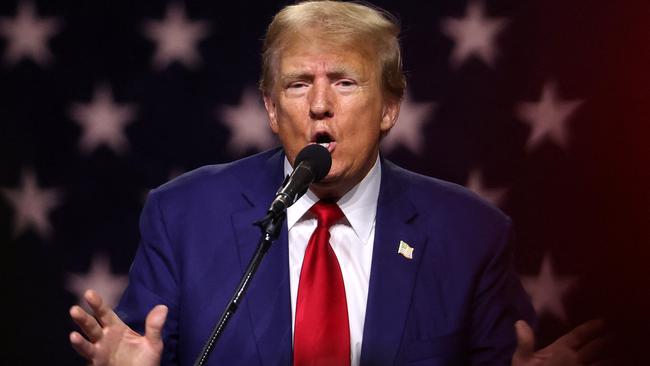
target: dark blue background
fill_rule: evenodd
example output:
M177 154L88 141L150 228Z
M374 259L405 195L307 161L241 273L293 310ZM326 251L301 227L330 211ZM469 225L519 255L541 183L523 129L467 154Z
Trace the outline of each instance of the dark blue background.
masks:
M375 1L399 17L403 26L403 48L411 98L418 102L436 101L438 107L424 127L425 149L418 156L402 146L387 156L407 168L464 185L471 168L481 168L489 187L511 187L502 207L514 219L517 236L517 270L524 275L537 275L543 255L551 252L557 273L579 277L580 283L564 299L570 321L541 316L539 344L545 344L586 319L604 316L621 337L630 364L643 363L639 347L647 344L650 265L649 123L650 87L650 6L644 1L487 0L487 14L510 19L497 41L500 54L493 68L474 58L457 69L450 67L449 55L454 43L439 30L442 17L462 17L466 1L439 0L425 3L413 1ZM51 213L54 235L46 241L31 231L13 238L13 209L7 200L0 200L0 244L5 254L2 271L11 309L3 314L15 324L15 331L4 330L14 343L2 351L3 362L14 358L18 364L83 365L69 346L68 334L74 327L66 312L78 299L65 289L66 274L86 272L95 253L109 254L114 273L126 274L139 240L137 225L145 191L166 181L172 169L188 170L207 164L239 159L226 148L231 131L214 115L217 106L238 104L242 90L257 83L261 40L269 20L286 2L254 1L187 1L186 8L190 18L211 21L211 33L198 47L204 64L193 71L177 63L157 72L151 65L155 45L142 35L142 20L163 18L166 1L35 1L40 15L61 17L64 26L49 44L54 58L46 68L28 60L0 66L0 187L16 188L23 167L35 169L41 186L62 188L63 204ZM78 142L81 131L69 114L72 103L89 101L96 84L109 83L118 102L137 104L137 117L126 129L131 149L122 157L103 147L88 156L79 153ZM565 151L550 142L531 152L524 149L530 128L519 121L514 111L519 102L537 100L544 81L558 80L560 97L586 100L570 121L570 143ZM0 16L13 17L17 1L2 1ZM0 36L0 53L7 45Z

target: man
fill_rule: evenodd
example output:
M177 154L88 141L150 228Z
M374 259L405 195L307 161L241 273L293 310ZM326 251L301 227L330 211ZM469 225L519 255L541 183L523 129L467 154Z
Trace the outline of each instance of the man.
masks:
M151 192L141 218L142 240L130 273L130 283L115 314L91 290L85 295L95 317L75 305L69 312L86 337L74 331L69 338L76 351L96 365L123 365L192 364L221 314L255 248L260 231L250 224L263 216L284 176L290 172L299 151L308 144L320 143L330 151L333 163L328 175L287 211L287 223L264 259L238 312L234 315L209 360L212 365L330 365L455 364L514 365L573 364L592 337L596 324L586 324L538 353L533 353L534 337L525 322L535 317L511 265L510 219L460 187L404 170L379 157L379 141L395 124L405 87L395 22L384 12L359 4L319 1L286 7L271 21L264 45L261 87L271 129L278 135L283 147L229 164L200 168Z

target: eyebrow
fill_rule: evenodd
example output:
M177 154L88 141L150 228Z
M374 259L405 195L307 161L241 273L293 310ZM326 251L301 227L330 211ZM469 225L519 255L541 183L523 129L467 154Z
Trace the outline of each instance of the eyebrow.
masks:
M337 79L345 77L350 77L356 79L360 79L360 76L358 72L353 72L348 68L341 66L339 67L335 67L331 70L327 72L328 78L333 79ZM281 76L280 80L283 84L289 81L300 80L309 80L313 79L313 73L306 71L296 71L294 72L289 72Z

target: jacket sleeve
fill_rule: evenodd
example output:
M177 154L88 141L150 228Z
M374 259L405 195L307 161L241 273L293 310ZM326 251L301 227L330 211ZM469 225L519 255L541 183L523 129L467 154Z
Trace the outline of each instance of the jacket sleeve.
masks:
M471 352L470 357L470 365L510 365L512 356L516 346L516 335L513 324L518 320L523 319L534 327L536 322L536 317L528 296L524 290L514 269L513 260L513 246L511 222L508 220L495 244L492 258L488 261L479 277L472 306L471 330L469 340Z
M141 240L129 272L129 283L116 310L117 315L133 329L144 335L144 322L149 311L157 304L164 304L170 309L163 330L164 349L161 361L161 365L177 365L176 347L178 338L179 291L179 270L167 230L166 223L160 208L159 198L159 192L152 190L148 197L140 219Z

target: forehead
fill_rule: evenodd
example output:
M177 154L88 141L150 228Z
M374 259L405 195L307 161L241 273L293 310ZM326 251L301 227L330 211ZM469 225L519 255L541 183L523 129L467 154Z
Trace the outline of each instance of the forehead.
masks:
M352 72L364 75L368 77L378 74L378 68L379 64L367 45L360 45L356 42L351 41L343 42L328 41L313 37L297 36L288 40L278 53L275 71L277 76L281 77L285 74L299 71L312 72L320 70L330 72Z

